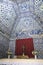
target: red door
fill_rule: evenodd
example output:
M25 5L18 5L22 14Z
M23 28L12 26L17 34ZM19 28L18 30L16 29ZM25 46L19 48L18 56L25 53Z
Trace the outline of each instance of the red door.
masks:
M15 54L18 55L22 55L23 53L23 45L25 47L24 50L24 54L29 56L31 58L35 57L32 55L32 51L34 50L33 39L31 38L27 38L25 39L20 39L16 40L16 47Z

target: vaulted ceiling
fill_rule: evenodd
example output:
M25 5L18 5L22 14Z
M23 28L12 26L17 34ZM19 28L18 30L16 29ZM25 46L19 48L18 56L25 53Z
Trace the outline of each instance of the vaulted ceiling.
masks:
M32 21L35 21L37 27L39 25L39 27L40 29L43 29L43 0L12 0L10 1L10 0L0 0L0 29L5 35L8 34L7 36L9 36L12 32L14 27L14 30L16 34L18 32L18 33L23 30L22 29L24 30L25 29L25 30L28 29L28 27L31 24L33 29L35 25L34 22L32 22ZM22 22L22 21L25 21L25 22ZM31 21L30 23L28 21ZM22 23L25 25L22 25ZM31 23L33 23L33 24L31 24ZM37 25L37 23L39 24ZM25 26L27 24L27 26ZM21 25L21 28L20 28ZM27 21L27 22L26 22ZM16 28L16 29L15 28Z
M35 47L36 49L40 49L43 50L43 43L42 45L43 41L43 0L0 0L0 48L1 46L0 51L0 53L4 51L2 50L6 51L8 48L9 46L14 52L14 48L15 44L13 43L15 43L15 39L20 38L25 38L29 37L27 38L33 37L34 39ZM2 47L4 49L1 49ZM38 44L39 42L39 46Z

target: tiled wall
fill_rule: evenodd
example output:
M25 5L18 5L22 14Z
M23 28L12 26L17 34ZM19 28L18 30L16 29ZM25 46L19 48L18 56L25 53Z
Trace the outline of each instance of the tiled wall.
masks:
M0 2L0 22L6 26L10 31L11 29L13 24L16 17L16 14L14 8L14 3L11 3L13 2L6 0L2 0L4 1Z
M10 44L9 41L4 35L3 37L0 33L0 44L4 45L7 49L8 48L8 44L14 55L15 49L15 40L19 38L19 39L22 38L29 38L33 36L31 35L42 34L43 32L43 21L41 24L40 19L41 18L38 16L43 16L42 11L43 13L43 10L40 10L40 7L43 2L41 1L43 0L15 0L14 2L7 0L0 0L0 30L1 28L3 32L4 30L4 33L8 34L8 35L10 38ZM43 50L43 37L39 38L41 37L36 38L38 37L34 38L33 38L35 51L36 50L40 51L39 50L42 52ZM39 58L43 58L43 54L41 53L39 56ZM41 17L42 19L43 17Z
M4 58L7 57L7 53L9 45L9 40L7 38L0 34L0 58Z

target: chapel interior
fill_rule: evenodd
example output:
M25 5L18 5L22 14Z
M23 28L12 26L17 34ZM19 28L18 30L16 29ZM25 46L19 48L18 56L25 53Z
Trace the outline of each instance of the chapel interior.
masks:
M7 58L13 58L11 59L16 58L22 58L20 59L24 58L23 59L27 58L25 59L32 58L43 59L43 0L0 0L0 59Z

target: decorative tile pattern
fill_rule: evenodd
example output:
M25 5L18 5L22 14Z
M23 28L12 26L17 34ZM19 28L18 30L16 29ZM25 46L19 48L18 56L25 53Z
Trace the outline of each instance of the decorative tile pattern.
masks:
M40 9L40 7L43 3L43 1L41 0L35 0L35 13L41 16L43 15L43 13L42 15L43 10Z
M2 44L2 48L3 46L4 45L6 50L8 47L8 42L9 44L9 46L13 53L14 53L15 49L15 39L18 38L29 38L32 36L30 35L37 34L43 34L43 26L42 28L43 24L43 21L40 22L38 19L39 19L36 15L36 13L39 17L39 15L42 16L43 16L43 11L39 9L41 8L39 7L43 6L40 4L43 4L43 0L16 0L18 1L15 0L15 2L13 2L9 0L0 0L0 22L1 24L0 25L1 29L5 31L5 32L10 34L9 30L11 30L12 28L13 27L13 28L11 36L11 40L12 38L14 39L9 42L10 41L6 39L7 38L1 35L0 36L0 43L4 44L3 45ZM36 50L43 50L43 38L34 38L34 46ZM43 54L42 57L40 53L39 57L42 58L43 58ZM17 15L17 20L15 20L15 19ZM15 24L12 23L16 22L15 23ZM41 17L42 18L43 20L43 17ZM35 16L34 14L35 13ZM5 25L2 25L3 24ZM13 26L14 25L14 28ZM3 40L3 41L2 42L2 40ZM2 50L3 50L4 49L2 49Z
M28 17L21 18L19 23L17 24L15 32L16 32L16 36L18 36L22 35L23 36L22 34L26 34L24 35L27 36L25 35L30 36L33 34L42 34L42 30L40 25L39 27L39 24L34 20L35 19L30 16ZM27 35L27 33L28 33L28 34Z
M19 4L20 12L24 12L29 11L29 5L30 7L29 2L28 0L27 2L21 3Z
M10 1L6 1L8 0L1 2L0 3L0 20L8 29L10 26L10 30L12 26L15 18L16 16L16 14L14 8L13 9L14 4ZM11 24L10 25L10 23L11 23Z

